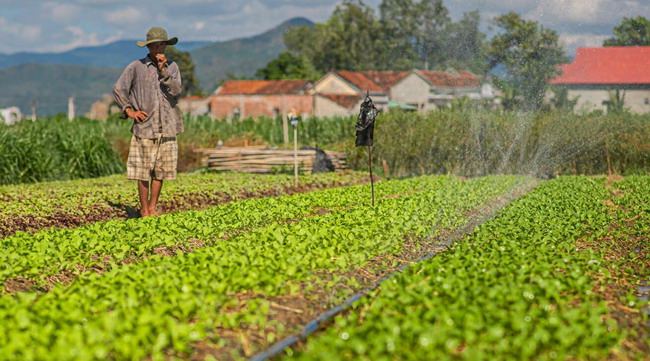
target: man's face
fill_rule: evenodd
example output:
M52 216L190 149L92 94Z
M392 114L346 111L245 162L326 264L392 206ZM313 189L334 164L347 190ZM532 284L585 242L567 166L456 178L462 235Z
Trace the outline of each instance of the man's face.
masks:
M166 42L153 42L155 43L148 44L149 51L151 55L155 56L155 55L164 53L164 51L166 47Z

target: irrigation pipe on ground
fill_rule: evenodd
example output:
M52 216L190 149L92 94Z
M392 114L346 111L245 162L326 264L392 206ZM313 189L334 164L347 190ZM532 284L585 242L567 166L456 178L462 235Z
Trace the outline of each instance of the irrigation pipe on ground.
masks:
M352 304L364 297L369 293L378 288L381 283L401 273L407 268L430 259L443 250L447 248L456 240L463 236L472 232L475 227L487 221L495 216L503 208L514 200L526 193L539 184L540 180L534 180L498 198L496 202L487 206L485 212L473 217L462 227L457 228L453 233L436 243L436 248L421 258L409 264L403 265L394 272L375 281L372 285L357 293L355 293L342 303L328 310L313 320L308 323L297 333L279 341L267 349L251 357L248 361L265 361L277 356L284 350L295 345L299 342L304 341L312 334L316 332L322 326L329 323L336 316L347 309L351 308ZM432 243L433 239L427 239L428 243Z

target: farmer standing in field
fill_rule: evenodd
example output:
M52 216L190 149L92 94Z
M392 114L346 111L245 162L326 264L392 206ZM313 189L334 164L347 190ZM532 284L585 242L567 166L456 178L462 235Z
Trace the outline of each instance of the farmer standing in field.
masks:
M134 61L127 66L113 88L114 99L123 112L122 119L131 118L134 122L131 129L132 135L127 163L127 179L137 180L138 190L141 207L140 213L142 217L158 215L156 207L164 180L176 179L178 152L176 136L184 130L178 102L182 87L178 64L167 59L164 53L166 46L177 44L177 37L169 38L166 31L159 27L153 27L146 33L146 40L136 42L139 47L148 47L150 53L142 59Z

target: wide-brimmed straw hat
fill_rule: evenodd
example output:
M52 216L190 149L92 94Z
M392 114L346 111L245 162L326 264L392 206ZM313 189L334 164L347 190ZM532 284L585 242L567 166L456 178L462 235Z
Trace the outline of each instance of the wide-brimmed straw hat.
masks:
M149 44L156 42L164 42L168 45L175 45L178 41L178 37L168 38L167 32L163 28L159 27L151 27L146 34L146 41L136 41L137 46L141 47L145 47Z

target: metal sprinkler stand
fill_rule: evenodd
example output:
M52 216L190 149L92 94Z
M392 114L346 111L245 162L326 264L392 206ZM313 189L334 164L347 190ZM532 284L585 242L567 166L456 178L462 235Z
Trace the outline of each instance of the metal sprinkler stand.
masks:
M372 146L368 146L368 151L369 167L369 171L371 186L371 204L374 208L374 198L375 200L374 193L374 183L372 171Z
M298 156L297 154L298 150L297 131L298 119L292 111L290 114L289 112L289 117L294 133L294 173L295 183L296 187L299 183L298 170Z
M372 172L372 151L374 127L375 119L380 112L374 105L369 95L368 91L366 97L361 106L357 121L355 126L356 132L356 137L355 146L368 146L369 170L371 186L371 203L374 208L374 182Z

